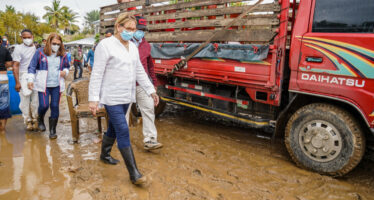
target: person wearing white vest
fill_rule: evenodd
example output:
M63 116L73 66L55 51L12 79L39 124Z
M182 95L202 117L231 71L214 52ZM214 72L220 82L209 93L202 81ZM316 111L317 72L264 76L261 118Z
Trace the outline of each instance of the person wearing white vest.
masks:
M20 33L24 43L16 46L12 56L14 62L13 67L14 75L16 83L15 88L18 93L19 91L20 99L20 103L19 107L22 112L27 131L37 131L38 129L37 116L38 118L38 92L36 91L29 90L27 86L27 81L28 67L35 53L36 49L33 43L33 36L32 31L28 29L25 29Z

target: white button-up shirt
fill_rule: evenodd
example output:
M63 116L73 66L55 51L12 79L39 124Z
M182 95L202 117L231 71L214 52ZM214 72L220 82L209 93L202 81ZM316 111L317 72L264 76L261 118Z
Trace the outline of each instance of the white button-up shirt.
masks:
M146 73L141 63L138 50L135 44L129 41L129 50L114 36L101 40L101 42L97 45L95 52L95 60L89 84L89 101L99 101L100 104L111 105L128 104L136 101L136 81L145 90L148 95L156 92L154 87Z

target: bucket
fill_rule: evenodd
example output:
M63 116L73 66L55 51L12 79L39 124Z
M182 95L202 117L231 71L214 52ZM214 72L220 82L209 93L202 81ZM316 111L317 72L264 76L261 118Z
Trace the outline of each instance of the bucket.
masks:
M13 71L8 71L7 73L9 81L9 85L10 99L10 106L11 114L14 115L21 114L20 108L19 110L20 98L19 94L15 89L15 79L13 73Z

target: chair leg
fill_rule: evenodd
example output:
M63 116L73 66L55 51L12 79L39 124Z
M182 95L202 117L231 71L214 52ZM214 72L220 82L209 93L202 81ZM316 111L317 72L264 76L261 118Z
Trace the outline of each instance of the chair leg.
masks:
M72 130L72 138L73 142L78 142L79 136L79 119L73 119L71 120Z
M102 133L102 126L101 121L101 117L97 117L98 129L98 133Z

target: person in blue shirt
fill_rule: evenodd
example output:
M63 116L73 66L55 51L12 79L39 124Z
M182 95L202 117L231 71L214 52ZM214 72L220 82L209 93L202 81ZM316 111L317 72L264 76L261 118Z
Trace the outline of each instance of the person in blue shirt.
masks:
M89 50L86 61L85 62L89 64L89 70L91 73L92 69L92 68L94 64L94 53L96 45L94 45L92 49Z
M67 49L67 55L66 53L69 63L71 63L71 57L70 48Z

